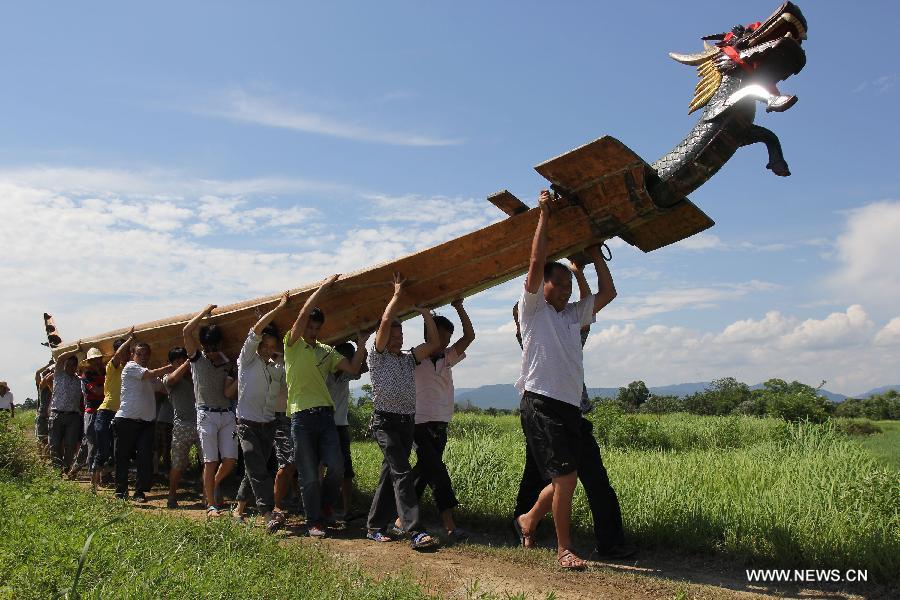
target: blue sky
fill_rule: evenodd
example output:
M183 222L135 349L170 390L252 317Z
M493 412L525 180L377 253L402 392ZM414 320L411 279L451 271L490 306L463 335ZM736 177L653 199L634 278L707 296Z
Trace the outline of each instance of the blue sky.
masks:
M113 3L5 6L0 44L6 86L0 101L0 234L6 241L0 323L10 341L0 352L1 375L21 399L31 393L29 374L44 360L39 313L51 311L67 339L304 284L336 271L347 272L451 238L502 217L483 198L506 187L531 205L544 183L532 165L606 134L616 136L650 162L665 152L694 125L686 110L695 82L694 71L667 58L666 52L699 50L699 37L768 16L778 2L647 2L624 3L313 3L155 3L136 7ZM890 38L880 27L900 22L900 9L895 2L800 2L809 23L808 66L779 87L801 99L789 112L757 118L780 136L793 176L784 180L768 173L762 147L744 148L714 179L691 196L718 224L700 236L648 255L618 242L612 267L620 295L596 324L586 360L588 385L614 386L639 378L655 385L733 375L753 384L771 376L801 380L849 394L900 381L896 368L900 352L900 270L898 152L898 71ZM507 316L521 283L514 282L470 300L480 337L455 377L460 387L513 381L519 360Z

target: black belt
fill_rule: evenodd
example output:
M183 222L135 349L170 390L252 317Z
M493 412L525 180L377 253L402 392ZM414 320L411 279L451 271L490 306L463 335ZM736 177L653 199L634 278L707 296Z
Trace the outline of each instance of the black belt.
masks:
M259 427L267 426L272 425L274 421L263 422L242 418L237 418L236 420L237 424Z
M233 410L229 407L224 408L214 407L210 407L203 405L199 405L196 409L203 411L219 413L229 412Z
M410 414L396 413L384 411L376 410L373 414L382 418L394 420L402 422L412 422L415 416L414 414Z
M298 411L298 415L300 413L316 414L321 413L334 413L334 408L327 406L316 406L318 407L313 407L305 409Z

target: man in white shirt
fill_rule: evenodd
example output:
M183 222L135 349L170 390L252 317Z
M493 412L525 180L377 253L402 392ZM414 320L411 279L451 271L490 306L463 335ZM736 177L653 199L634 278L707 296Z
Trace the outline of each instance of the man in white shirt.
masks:
M452 510L459 505L443 455L447 442L447 429L454 411L455 393L452 374L452 368L466 357L465 351L475 339L475 330L460 298L451 303L456 310L463 328L463 335L451 346L450 342L455 327L447 317L435 316L434 320L440 337L440 347L415 368L416 404L414 439L417 461L413 471L416 495L420 500L427 485L431 489L448 539L453 543L465 541L468 537L467 533L456 526ZM427 342L427 327L424 335Z
M541 191L539 218L533 241L529 269L519 307L523 344L522 372L515 386L522 395L520 411L526 442L543 477L552 481L548 493L542 494L529 512L515 518L514 525L523 544L527 546L536 525L548 510L552 510L558 544L558 564L565 569L583 570L587 564L572 551L570 532L572 499L577 480L581 427L580 405L584 379L581 329L593 322L595 314L615 298L616 293L611 276L597 246L585 250L594 263L598 276L598 293L571 304L572 274L568 268L557 262L547 263L547 237L551 208L550 193Z
M6 381L0 381L0 411L8 411L10 417L14 417L14 397Z
M153 472L154 426L157 410L155 391L156 386L161 384L159 377L174 370L171 363L154 370L148 368L151 352L149 344L140 342L133 346L131 360L123 367L120 403L120 408L116 413L113 421L116 434L115 455L116 467L116 498L123 500L127 498L129 464L133 453L137 450L137 477L133 501L140 503L146 502L145 492L151 488Z
M245 473L236 497L237 505L233 513L236 518L242 519L247 502L247 492L252 490L260 514L266 524L267 531L274 532L284 526L285 518L282 512L275 508L274 481L267 464L273 449L276 429L276 411L280 392L286 387L284 368L272 359L278 349L279 337L277 329L270 325L278 313L288 304L289 293L285 292L274 309L262 316L249 333L240 353L238 361L238 381L237 432L244 457Z

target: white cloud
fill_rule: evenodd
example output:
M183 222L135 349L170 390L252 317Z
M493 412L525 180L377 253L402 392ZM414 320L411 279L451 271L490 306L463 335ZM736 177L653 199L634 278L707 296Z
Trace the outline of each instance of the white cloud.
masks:
M880 94L886 93L895 87L897 82L897 73L890 73L878 77L872 80L862 82L857 87L852 90L852 93L861 93L867 90L871 89Z
M438 137L398 130L379 129L307 110L297 105L288 106L274 99L255 95L243 89L234 89L223 94L214 105L197 110L199 113L233 120L271 127L316 134L358 141L371 142L405 146L444 146L461 144L463 140Z
M634 320L684 309L702 309L716 306L719 302L743 297L751 293L769 291L777 288L776 284L754 280L747 282L696 287L668 288L656 291L651 294L626 298L619 298L597 315L600 320Z
M875 335L875 344L886 346L893 345L900 345L900 317L894 317Z
M736 321L725 328L718 338L723 341L734 342L746 342L766 340L785 333L792 327L793 320L785 317L778 311L768 311L763 319L759 320L748 319Z
M859 303L883 317L893 316L900 293L900 273L894 257L900 256L900 201L883 201L873 203L848 213L844 232L839 235L835 244L835 256L839 267L826 281L829 292L846 303Z
M852 305L844 313L831 313L823 320L807 319L792 331L781 339L781 343L785 348L800 349L829 348L855 343L869 336L874 324L869 319L863 308L859 305Z
M64 193L70 197L95 196L104 200L124 195L137 199L142 198L177 201L206 195L222 197L311 193L334 193L351 191L341 184L291 177L261 177L245 179L225 180L191 177L174 170L149 167L136 170L74 167L40 166L0 169L0 181L38 189Z
M719 237L713 234L705 233L699 233L673 244L673 248L685 250L699 250L724 249L728 247L723 243Z

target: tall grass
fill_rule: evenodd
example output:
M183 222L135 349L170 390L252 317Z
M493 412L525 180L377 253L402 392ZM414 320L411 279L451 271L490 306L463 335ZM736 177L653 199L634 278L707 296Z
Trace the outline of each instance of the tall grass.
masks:
M890 581L900 579L900 483L896 473L879 465L863 448L828 425L789 424L779 420L748 417L626 416L598 435L604 442L604 461L621 502L627 532L641 544L702 552L719 552L760 564L810 568L869 568L871 576ZM452 429L445 456L465 518L505 523L511 514L524 461L524 445L515 417L462 416ZM370 489L376 482L381 456L374 443L354 444L354 458L361 488ZM591 531L591 516L580 486L574 502L573 524L585 532Z

